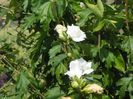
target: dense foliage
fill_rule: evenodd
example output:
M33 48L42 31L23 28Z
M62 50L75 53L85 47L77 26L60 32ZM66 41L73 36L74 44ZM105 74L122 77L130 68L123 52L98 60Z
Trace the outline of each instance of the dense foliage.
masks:
M0 38L0 99L64 99L67 97L74 99L133 99L133 28L132 30L133 22L133 0L10 0L8 4L4 5L3 2L0 6L1 27ZM75 77L76 81L72 80L69 76L64 74L69 70L69 63L75 59L79 59L82 57L84 60L93 62L92 67L95 70L90 74L82 75L82 79L76 78ZM86 34L86 38L84 41L78 42L73 41L71 38L60 38L58 32L55 28L59 24L65 27L73 25L79 26L82 31ZM99 94L83 91L87 89L88 84L92 84L95 83L99 85L105 90Z

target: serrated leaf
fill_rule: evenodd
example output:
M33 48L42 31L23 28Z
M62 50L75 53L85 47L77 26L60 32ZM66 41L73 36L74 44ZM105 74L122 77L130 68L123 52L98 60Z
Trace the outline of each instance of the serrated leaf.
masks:
M77 25L82 27L84 24L85 26L85 24L87 21L89 17L89 15L93 12L89 9L83 9L83 10L77 13L77 14L80 18L77 23Z
M50 5L51 7L51 2L47 2L45 3L38 8L38 12L35 12L40 15L41 20L40 21L42 22L46 20L47 18L51 18L49 16L50 11L51 13Z
M129 55L129 59L132 64L133 62L133 36L128 36L127 44L128 45L124 47L127 47Z
M58 99L62 96L64 95L63 91L61 91L59 87L55 87L50 89L45 93L46 99Z
M17 85L17 89L21 91L24 91L29 90L27 88L30 83L29 78L28 80L26 72L22 71L21 72L18 78Z
M131 91L132 93L133 89L133 83L132 82L133 78L131 77L123 77L125 78L121 78L116 84L118 86L120 86L119 95L119 99L122 99L125 95L126 91L129 91L129 96Z
M57 54L61 52L61 45L57 45L53 47L52 47L49 52L50 59L51 58L52 58Z
M23 30L24 31L29 28L36 22L37 18L33 13L32 15L30 15L24 18L24 21L22 25L21 26Z
M125 77L123 78L122 78L116 83L118 87L119 86L126 85L127 86L132 79L132 77L126 77L128 78Z
M59 55L54 57L50 59L48 64L51 65L56 66L66 58L68 56L65 54L61 54Z

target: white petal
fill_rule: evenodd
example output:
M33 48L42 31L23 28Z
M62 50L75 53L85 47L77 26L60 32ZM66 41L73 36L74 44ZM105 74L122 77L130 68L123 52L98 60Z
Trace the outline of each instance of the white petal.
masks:
M83 73L83 76L85 74L89 74L93 72L95 70L91 69L87 69L89 70L85 70Z
M81 67L81 68L88 63L82 58L79 59L79 60Z
M67 26L67 32L68 36L72 38L73 41L78 42L85 40L86 36L84 32L82 30L81 31L79 26L74 26L72 23L72 26Z
M72 77L76 76L80 78L82 76L82 72L81 68L79 64L79 61L77 60L73 60L75 61L71 61L69 67L70 69L71 70L65 73L66 74L70 76L68 77Z
M79 79L82 75L87 74L91 74L89 73L93 72L93 68L92 70L91 67L92 62L87 62L82 58L78 59L77 59L70 62L69 68L70 70L64 74L69 75L69 77L72 77L77 76Z
M83 70L86 70L91 68L92 64L92 62L86 62L86 64L82 65Z

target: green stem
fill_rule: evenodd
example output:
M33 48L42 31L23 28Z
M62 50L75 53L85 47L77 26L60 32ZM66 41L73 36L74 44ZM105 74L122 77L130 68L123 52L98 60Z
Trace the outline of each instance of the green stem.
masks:
M101 44L101 36L99 32L98 34L98 48L100 48Z
M129 32L129 28L128 17L128 0L125 0L125 9L126 21L126 25Z
M100 58L100 53L101 41L101 35L102 34L98 33L98 46L99 52L99 56Z

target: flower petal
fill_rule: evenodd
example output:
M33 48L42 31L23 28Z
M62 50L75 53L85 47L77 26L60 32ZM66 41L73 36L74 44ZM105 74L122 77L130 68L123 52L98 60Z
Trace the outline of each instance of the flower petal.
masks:
M67 75L70 77L78 76L76 77L80 78L82 75L86 74L89 74L94 71L93 70L92 68L91 70L91 66L92 62L87 62L82 58L78 59L77 59L70 62L69 69L71 69L64 74Z
M76 26L72 24L72 26L67 26L67 33L69 37L71 37L72 40L76 42L79 42L85 40L86 36L84 32L82 30L81 31L79 26Z
M85 74L89 74L93 72L95 70L91 69L87 69L89 70L85 70L83 73L83 76Z

